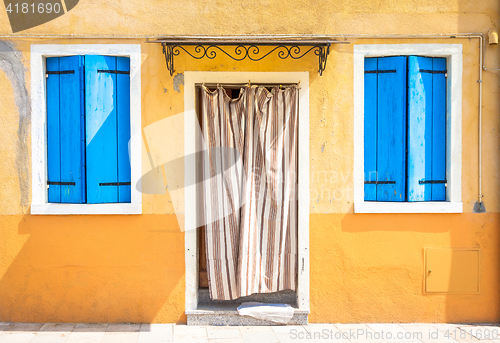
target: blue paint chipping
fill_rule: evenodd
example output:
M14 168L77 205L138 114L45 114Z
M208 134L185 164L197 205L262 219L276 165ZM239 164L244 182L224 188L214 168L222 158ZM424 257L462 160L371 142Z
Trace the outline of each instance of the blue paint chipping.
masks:
M445 183L421 183L421 181L441 181L446 180L446 80L444 73L433 73L429 71L446 71L446 59L409 56L409 72L408 137L408 201L446 201Z
M130 182L130 164L128 156L128 142L130 138L130 107L129 74L107 73L101 71L130 71L129 59L105 56L86 56L85 66L86 74L86 110L87 174L88 178L87 189L89 203L105 203L130 202L130 185L101 185L111 183Z

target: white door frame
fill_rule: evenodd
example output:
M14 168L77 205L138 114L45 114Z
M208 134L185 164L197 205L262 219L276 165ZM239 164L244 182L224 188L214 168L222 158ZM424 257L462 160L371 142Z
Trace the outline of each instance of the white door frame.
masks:
M250 80L252 84L267 83L281 83L285 84L300 83L299 100L298 149L298 281L297 287L298 305L299 310L309 310L309 204L310 200L309 187L309 72L206 72L186 71L184 75L184 156L188 156L197 152L197 145L195 139L200 131L195 110L195 83L246 83ZM186 312L197 308L198 302L198 284L199 280L197 231L196 226L196 186L186 184L184 193L185 201L184 219L185 241L185 257L186 279L185 306ZM186 158L185 173L185 180L193 180L195 171Z

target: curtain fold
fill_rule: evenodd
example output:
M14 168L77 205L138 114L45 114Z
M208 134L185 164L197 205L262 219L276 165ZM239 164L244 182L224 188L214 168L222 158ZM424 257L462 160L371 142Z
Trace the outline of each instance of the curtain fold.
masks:
M203 138L207 151L203 156L202 171L203 212L206 234L207 271L211 298L215 300L230 300L256 293L267 293L296 288L297 261L297 140L298 104L298 87L293 86L282 89L276 87L269 91L265 87L252 86L241 88L239 99L231 99L221 87L212 92L203 86L201 93L201 115Z

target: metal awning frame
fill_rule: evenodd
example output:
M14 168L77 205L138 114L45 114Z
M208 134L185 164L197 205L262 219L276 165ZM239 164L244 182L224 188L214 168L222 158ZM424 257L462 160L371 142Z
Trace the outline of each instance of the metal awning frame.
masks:
M290 58L295 60L299 59L312 52L318 57L318 71L321 76L325 69L331 45L341 43L348 44L350 42L344 41L316 39L312 40L290 39L273 39L269 40L243 39L159 39L147 41L151 43L161 43L166 62L167 68L172 76L174 72L174 57L179 56L182 50L194 59L204 59L202 58L214 59L219 52L227 56L236 61L242 61L246 59L253 61L259 61L275 52L280 59L285 59ZM271 50L267 49L262 53L260 47L264 46L273 48ZM194 52L187 49L188 46L194 46Z

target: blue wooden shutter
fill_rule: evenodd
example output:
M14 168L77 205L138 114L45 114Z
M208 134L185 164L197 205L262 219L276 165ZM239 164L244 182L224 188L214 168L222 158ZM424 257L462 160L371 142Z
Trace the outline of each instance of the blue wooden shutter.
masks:
M406 57L392 57L370 58L365 59L365 121L364 125L365 175L365 200L390 201L405 201L406 133Z
M83 60L83 56L73 56L69 57L51 57L46 59L47 73L46 85L47 89L47 136L48 202L59 203L85 203L86 199L85 188L85 164L84 121Z
M130 202L130 166L128 150L128 143L130 139L130 96L129 59L120 57L96 56L86 56L85 61L86 107L87 191L88 203L105 203Z
M445 184L446 180L446 69L446 59L411 56L409 57L408 110L409 116L408 125L408 201L442 201L446 200Z

